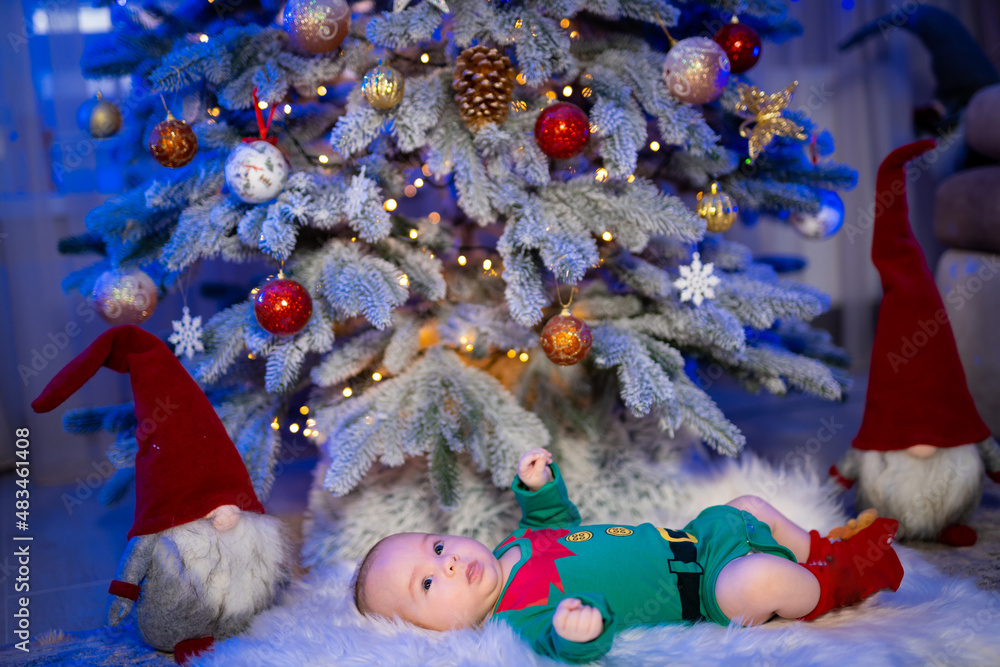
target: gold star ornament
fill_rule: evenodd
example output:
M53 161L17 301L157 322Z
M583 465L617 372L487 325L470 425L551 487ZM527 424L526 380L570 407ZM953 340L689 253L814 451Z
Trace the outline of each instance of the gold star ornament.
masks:
M782 91L772 94L767 94L759 88L740 83L738 89L741 100L735 107L736 113L746 119L740 126L740 135L745 138L749 137L749 157L752 162L776 136L791 137L802 141L807 138L802 127L793 121L784 117L782 113L789 105L798 82L794 81Z
M393 0L393 12L398 13L405 9L413 0ZM443 13L449 13L449 8L445 0L425 0L437 8Z

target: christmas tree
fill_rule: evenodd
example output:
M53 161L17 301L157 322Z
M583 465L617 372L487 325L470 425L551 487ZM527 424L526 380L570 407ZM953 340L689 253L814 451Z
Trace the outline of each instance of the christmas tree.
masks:
M341 0L262 0L184 0L174 3L120 1L112 7L115 30L85 54L86 77L132 77L123 130L113 139L132 187L88 215L87 234L61 242L64 252L100 252L100 261L67 277L64 287L92 297L110 320L123 310L136 321L151 309L113 288L140 290L144 271L159 293L182 286L191 268L206 257L257 265L262 277L206 320L204 349L186 363L207 391L243 456L260 497L267 497L286 427L302 420L323 451L322 493L343 497L339 516L389 516L383 525L347 520L331 527L309 557L356 553L375 536L393 531L393 507L419 507L440 530L484 537L507 519L502 507L483 517L494 493L510 484L519 454L542 444L601 481L583 494L582 510L609 493L654 494L666 483L655 471L663 452L611 432L646 432L643 442L665 442L684 431L722 454L737 455L746 441L704 390L701 379L728 373L752 391L803 391L835 401L845 384L844 356L826 333L805 323L829 307L824 293L786 280L719 233L741 212L775 214L818 211L824 191L854 186L854 171L818 158L833 150L828 136L788 105L793 90L761 92L741 73L756 61L760 39L782 41L800 31L779 0L605 0L423 0L348 4ZM113 498L129 480L137 429L130 405L79 410L66 417L71 431L106 429L118 434L109 456L122 469L105 494ZM187 312L173 341L188 356L203 345Z

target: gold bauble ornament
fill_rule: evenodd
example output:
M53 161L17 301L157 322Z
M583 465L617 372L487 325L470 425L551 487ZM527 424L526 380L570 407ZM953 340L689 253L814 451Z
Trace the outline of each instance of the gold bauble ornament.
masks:
M88 135L96 139L102 139L110 137L117 133L122 125L122 114L117 105L103 98L99 91L95 96L83 104L78 111L77 118L79 127Z
M396 106L403 100L405 83L401 73L393 67L384 64L380 61L378 65L370 70L364 75L361 86L362 94L372 107L381 110L386 110Z
M712 183L711 192L707 195L703 192L699 192L697 196L698 203L697 214L706 220L706 226L708 231L717 233L727 231L735 222L738 215L738 206L728 194L718 191L718 183Z
M749 138L749 157L752 162L776 136L790 137L804 141L807 137L800 125L781 115L789 105L798 82L794 81L787 87L778 93L768 94L755 86L751 87L743 83L739 83L738 90L741 100L735 106L736 113L745 119L740 128L740 137Z

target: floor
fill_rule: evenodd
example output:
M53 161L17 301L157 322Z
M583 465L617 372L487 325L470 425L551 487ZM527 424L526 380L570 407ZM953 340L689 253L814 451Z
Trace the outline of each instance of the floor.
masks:
M112 508L102 506L95 491L83 477L78 483L64 486L31 486L30 529L16 534L32 536L32 541L15 541L13 512L4 510L0 538L4 544L0 567L0 578L3 582L4 644L16 641L13 613L18 609L18 597L29 596L31 636L53 629L85 630L103 626L107 597L107 588L126 543L125 536L131 524L134 506L131 498ZM765 395L749 395L733 385L723 383L707 388L722 408L746 435L749 449L774 462L805 466L822 474L843 454L860 425L864 404L865 377L858 377L842 403L832 403L797 394L782 398ZM298 536L301 532L301 521L316 457L313 449L284 465L266 505L268 512L282 518ZM9 473L0 477L0 496L6 509L15 495L15 476ZM989 481L982 511L1000 514L1000 497ZM29 545L30 561L27 582L13 551L23 545ZM928 545L928 557L938 553L942 562L951 561L950 552ZM28 582L31 591L18 592L14 587ZM987 579L979 584L996 589L996 581Z

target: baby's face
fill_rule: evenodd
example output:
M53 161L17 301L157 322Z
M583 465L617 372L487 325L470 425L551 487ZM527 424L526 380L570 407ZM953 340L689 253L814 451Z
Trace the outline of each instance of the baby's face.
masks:
M375 553L375 559L367 579L366 590L371 611L390 618L394 616L428 629L443 630L474 626L482 622L490 613L502 589L503 577L500 563L486 546L473 539L455 536L418 533L400 533L384 540Z

